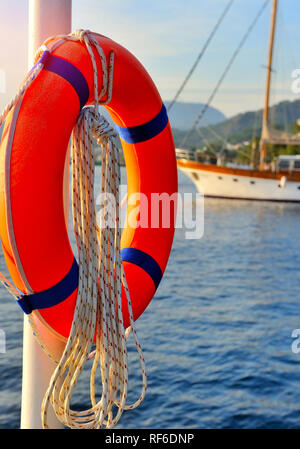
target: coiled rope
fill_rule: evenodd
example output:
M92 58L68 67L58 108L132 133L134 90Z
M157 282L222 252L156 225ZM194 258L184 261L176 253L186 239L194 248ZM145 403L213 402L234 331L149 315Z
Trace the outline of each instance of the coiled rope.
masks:
M41 407L42 427L48 428L48 409L51 404L58 419L65 425L71 428L113 428L119 420L123 411L137 407L144 399L147 382L144 359L135 328L129 292L120 255L119 193L120 177L119 157L115 131L98 111L99 104L109 103L112 93L113 67L114 55L110 54L108 69L105 56L99 44L89 31L80 30L70 35L54 37L64 40L80 40L86 47L92 62L94 77L94 105L82 109L72 133L72 201L73 223L78 251L79 279L77 299L70 334L63 353L52 376ZM131 330L140 360L142 375L142 391L136 403L126 405L128 390L128 363L127 340ZM109 210L110 216L106 222L100 213L100 224L97 228L94 194L94 150L93 137L101 147L101 194L114 195L115 203ZM86 362L94 356L90 378L90 393L91 407L83 411L71 410L71 398ZM39 74L43 67L43 63L38 63L14 99L0 117L0 125L12 108L24 94L27 88ZM122 303L122 284L126 295L130 322L130 326L126 331L123 324ZM97 67L92 47L96 49L101 61L103 80L103 84L100 94L98 90ZM98 364L100 368L102 389L100 400L96 400L95 380ZM31 315L28 316L35 335L43 348L53 360L55 360L38 333ZM9 281L2 275L1 281L15 297L19 298L19 293ZM57 47L57 43L49 50L48 45L55 38L49 38L41 49L52 51ZM90 352L95 339L96 350ZM113 221L115 226L107 226ZM98 101L105 96L105 101Z

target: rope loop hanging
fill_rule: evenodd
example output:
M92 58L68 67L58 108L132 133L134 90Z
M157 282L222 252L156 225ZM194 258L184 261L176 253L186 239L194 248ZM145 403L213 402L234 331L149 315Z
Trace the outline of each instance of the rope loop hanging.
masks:
M138 406L145 396L146 386L146 377L144 357L135 331L129 293L120 256L119 195L120 173L118 149L116 143L116 133L103 116L97 114L94 107L85 107L80 114L72 138L72 202L74 230L78 249L79 265L79 282L77 302L71 332L63 355L52 377L42 405L43 426L47 427L47 413L50 402L59 419L70 428L99 428L105 425L110 428L116 425L124 410ZM127 296L131 328L134 337L142 368L143 386L141 396L133 405L126 405L128 389L128 357L125 337L129 334L129 329L125 332L122 316L121 286L123 282ZM104 216L100 216L99 232L97 232L96 213L94 198L94 147L92 137L96 138L101 148L101 194L113 194L116 200L114 209L109 209L110 216L106 218L109 222L115 221L115 228L108 227L104 221ZM92 407L82 412L75 411L70 408L70 402L75 386L84 366L88 359L93 341L96 334L96 349L92 354L94 358L91 373L90 391ZM100 401L96 401L95 381L97 367L99 363L102 379L102 395ZM115 418L112 410L114 403L118 408Z

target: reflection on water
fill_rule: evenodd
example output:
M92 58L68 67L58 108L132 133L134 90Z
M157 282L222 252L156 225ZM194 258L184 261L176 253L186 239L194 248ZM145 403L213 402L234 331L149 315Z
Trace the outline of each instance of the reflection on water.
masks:
M299 428L300 416L300 355L292 352L292 331L300 327L300 271L300 248L299 233L300 205L208 199L205 202L204 236L198 240L186 240L184 230L177 228L170 260L163 280L153 301L136 324L147 364L149 387L143 404L136 410L125 412L118 426L124 428ZM6 333L6 354L0 354L1 387L0 392L0 428L18 428L20 416L22 330L22 314L5 291L1 289L0 326ZM136 386L130 394L129 400L134 400L139 393L140 379L136 374L140 372L132 344L130 352L131 356L130 385ZM88 406L88 372L80 383L74 406ZM179 174L180 192L196 191L194 187L184 175Z

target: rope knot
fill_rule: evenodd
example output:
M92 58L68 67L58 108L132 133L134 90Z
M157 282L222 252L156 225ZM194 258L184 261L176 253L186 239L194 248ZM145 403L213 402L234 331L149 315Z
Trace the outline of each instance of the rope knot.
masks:
M94 118L92 125L92 133L93 137L97 139L97 143L100 144L103 140L111 138L112 139L117 137L117 133L114 129L105 118L103 115L98 114L98 116Z
M95 36L90 30L78 29L69 35L74 39L79 41L85 45L90 57L92 63L94 75L94 100L96 105L101 104L106 104L110 103L112 96L113 75L114 63L114 54L111 50L108 55L108 65L107 62L106 57ZM93 46L98 53L101 62L102 74L102 88L100 92L98 89L97 65L92 49Z
M90 35L92 34L90 30L79 29L70 34L79 40L83 43L85 43L85 39L86 37L89 38L89 34Z

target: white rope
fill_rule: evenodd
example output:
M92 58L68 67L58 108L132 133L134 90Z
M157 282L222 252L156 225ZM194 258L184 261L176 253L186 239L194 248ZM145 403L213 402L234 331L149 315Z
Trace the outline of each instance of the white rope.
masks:
M105 119L96 113L95 108L83 108L72 137L72 203L74 228L78 249L80 273L78 291L75 313L69 338L61 359L53 375L42 405L43 426L47 428L47 411L50 401L58 418L64 424L72 428L99 428L104 425L111 429L118 421L124 409L134 408L143 400L146 389L146 381L145 364L141 349L137 339L128 289L120 256L119 195L120 171L117 146L115 142L116 134ZM140 359L143 377L143 385L142 394L135 404L126 406L128 383L128 359L125 330L123 324L121 287L123 282L126 291L130 323ZM96 137L102 148L101 194L110 193L116 198L115 208L111 212L114 216L108 218L108 222L115 221L116 225L113 229L104 222L104 217L100 215L100 230L97 234L96 212L94 198L94 159L92 135ZM70 408L71 397L92 345L96 329L96 348L91 373L90 390L92 407L84 411L75 411ZM99 363L102 379L102 393L101 398L97 403L95 387L96 370ZM113 417L113 403L119 408ZM118 391L120 397L117 401Z
M62 39L79 40L84 43L91 58L94 76L94 106L83 108L72 134L72 200L73 222L78 251L79 279L77 299L70 334L63 353L52 376L42 404L41 414L43 427L48 428L48 411L50 403L58 419L65 425L71 428L112 428L119 420L124 410L135 408L141 403L145 395L147 382L144 359L135 328L129 292L120 255L119 189L120 181L120 165L115 132L99 113L97 105L109 103L112 92L113 66L113 54L109 54L109 64L108 71L104 53L95 38L87 31L80 30L69 36L58 36ZM101 178L101 194L113 194L115 199L114 207L109 209L108 223L114 222L114 227L108 226L101 214L100 225L97 229L94 193L94 150L93 137L97 139L102 151ZM127 340L131 330L140 360L142 375L142 391L136 403L126 405L128 390L128 365ZM90 393L91 407L83 411L76 411L71 408L71 400L78 380L87 361L94 356L90 379ZM127 300L130 327L125 331L123 322L122 303L122 284ZM102 68L103 85L100 94L98 90L98 73L92 47L96 49L100 59ZM100 400L96 401L96 372L99 364L102 384ZM33 330L40 343L49 356L53 358L39 335L31 318ZM94 338L96 347L95 351L90 353ZM27 87L38 74L34 74L27 83ZM16 97L21 98L25 90ZM106 95L105 101L98 101ZM117 407L115 415L113 405ZM47 45L53 38L46 41ZM37 66L36 71L42 69Z

